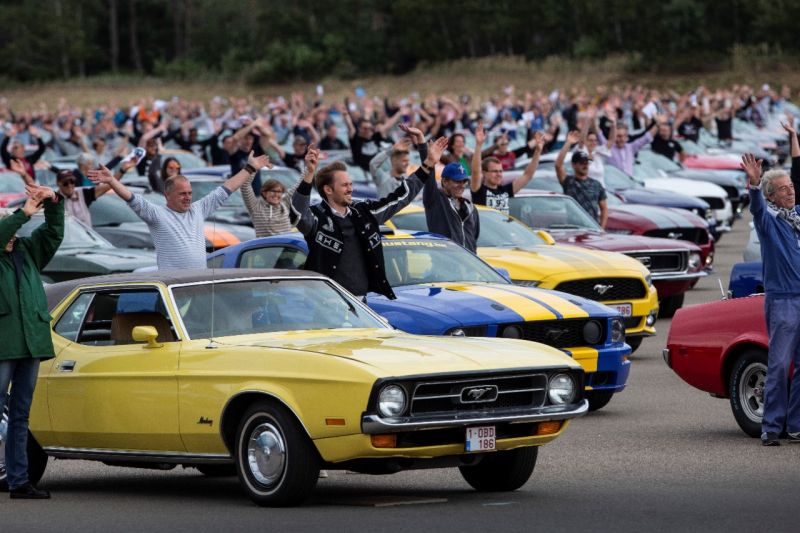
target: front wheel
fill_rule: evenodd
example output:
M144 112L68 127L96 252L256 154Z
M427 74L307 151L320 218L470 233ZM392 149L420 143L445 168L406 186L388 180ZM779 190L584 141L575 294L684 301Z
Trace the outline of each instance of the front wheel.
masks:
M39 482L45 471L48 459L49 458L29 432L27 441L28 471L28 477L30 482L35 485ZM5 448L7 436L8 420L8 413L6 409L0 418L0 491L8 491Z
M767 370L767 353L762 350L752 349L743 353L735 363L729 384L729 394L732 412L740 428L748 435L752 437L759 437L761 433L761 426L763 414L763 396Z
M626 337L625 343L626 342L631 348L631 354L635 352L641 345L643 338L644 337Z
M535 466L539 447L526 447L512 450L502 451L486 454L477 465L463 466L459 467L460 473L470 486L479 491L490 492L498 492L513 491L524 485L531 476Z
M236 467L239 479L251 499L260 506L290 506L299 504L308 498L313 491L319 477L320 461L317 451L310 439L291 414L283 408L270 402L259 402L250 407L242 418L238 428L236 442Z
M660 300L659 305L659 311L658 318L670 318L683 306L684 302L685 292L680 294L667 297Z

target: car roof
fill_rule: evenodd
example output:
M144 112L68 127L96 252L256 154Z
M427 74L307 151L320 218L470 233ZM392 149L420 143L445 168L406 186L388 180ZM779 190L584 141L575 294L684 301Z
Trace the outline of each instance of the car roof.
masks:
M265 269L183 269L179 270L160 270L144 272L118 273L109 275L81 278L48 285L45 290L50 311L77 287L89 287L106 284L121 285L139 283L159 283L169 286L201 282L222 281L246 278L290 278L313 277L324 279L325 277L314 272L305 270Z

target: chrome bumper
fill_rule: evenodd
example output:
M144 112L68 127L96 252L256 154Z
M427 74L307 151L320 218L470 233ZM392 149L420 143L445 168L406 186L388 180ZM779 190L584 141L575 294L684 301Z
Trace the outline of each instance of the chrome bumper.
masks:
M702 270L695 272L673 272L651 273L651 279L654 281L666 281L689 280L705 277L709 275L706 270Z
M569 419L584 415L588 412L588 401L584 399L577 407L567 406L551 406L533 409L520 409L499 411L490 416L477 414L470 416L464 413L456 413L451 415L427 418L415 417L383 418L376 414L364 415L362 419L362 432L368 434L389 433L451 427L464 427L472 425L493 424L511 422L533 422Z

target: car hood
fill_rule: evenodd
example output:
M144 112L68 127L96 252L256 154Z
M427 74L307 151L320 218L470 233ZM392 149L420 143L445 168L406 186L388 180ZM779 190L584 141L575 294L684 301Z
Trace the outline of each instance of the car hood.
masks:
M706 181L720 185L734 186L744 188L745 182L742 171L727 170L703 169L682 169L668 174L671 177L693 180L701 180Z
M371 308L382 314L387 310L403 311L413 307L423 311L433 311L448 317L459 326L507 323L537 320L550 320L566 318L607 317L615 314L612 310L596 302L561 292L517 286L510 284L451 282L394 287L397 300L389 300L382 296L370 297L368 301Z
M691 195L714 196L724 198L728 197L727 192L718 185L704 181L699 181L680 178L645 178L646 188L672 190L677 189Z
M687 250L691 251L698 250L696 246L687 242L668 239L635 235L626 235L600 232L589 230L557 230L550 232L556 241L562 244L574 245L592 249L625 253L643 250L673 250L680 251Z
M621 223L629 224L643 231L654 229L681 228L706 227L705 223L698 217L679 209L661 208L654 206L647 207L636 204L625 204L609 208L609 218Z
M88 274L104 274L116 272L128 272L141 267L152 266L156 264L156 255L154 251L140 249L102 248L70 248L59 250L49 267L66 272L82 272Z
M580 367L572 359L559 350L542 344L527 341L491 338L410 335L396 330L384 329L338 329L280 333L237 337L235 345L292 349L347 359L373 368L378 376L407 376L423 374L463 372L538 367Z
M626 203L653 205L665 207L675 207L685 209L709 209L708 203L695 197L684 194L675 193L670 190L660 190L640 188L627 188L614 191L623 197Z
M611 277L636 275L644 277L650 272L638 261L622 254L586 249L568 245L560 245L554 246L542 245L525 248L500 248L478 247L478 255L494 267L501 267L509 271L513 279L528 280L543 280L551 276L569 274L576 277Z

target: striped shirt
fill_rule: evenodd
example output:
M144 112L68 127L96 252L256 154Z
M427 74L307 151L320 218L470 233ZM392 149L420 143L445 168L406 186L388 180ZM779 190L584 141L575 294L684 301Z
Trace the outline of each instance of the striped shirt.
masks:
M205 219L213 213L232 193L222 185L205 197L193 203L187 212L179 213L165 206L156 205L147 201L140 194L134 194L129 202L130 208L149 226L157 255L158 270L197 268L206 268L206 242L204 234Z
M284 193L279 205L273 206L264 199L255 196L252 186L253 175L241 188L242 196L246 207L252 219L256 237L262 237L293 232L295 230L289 219L290 218L291 200L294 193L302 179L297 182L294 186Z

